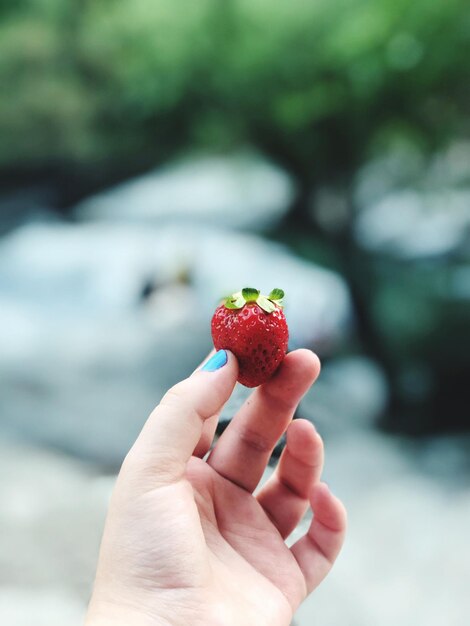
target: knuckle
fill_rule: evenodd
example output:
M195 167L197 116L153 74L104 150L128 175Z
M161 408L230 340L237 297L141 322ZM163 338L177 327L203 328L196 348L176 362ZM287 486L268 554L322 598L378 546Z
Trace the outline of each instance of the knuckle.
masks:
M170 388L165 394L156 410L158 413L162 408L185 413L193 412L194 408L184 380Z
M245 428L238 431L238 435L242 443L249 448L256 452L265 454L266 453L270 453L272 448L272 442L268 441L265 435L258 432L252 429Z
M156 410L158 414L162 409L166 410L204 421L213 415L212 411L205 410L200 401L197 393L191 393L192 389L190 386L189 389L186 380L178 383L167 391Z

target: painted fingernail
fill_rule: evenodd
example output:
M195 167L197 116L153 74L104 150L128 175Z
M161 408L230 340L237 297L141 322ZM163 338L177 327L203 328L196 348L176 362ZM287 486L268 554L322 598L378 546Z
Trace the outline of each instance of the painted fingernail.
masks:
M203 371L207 371L212 372L217 370L221 368L226 364L228 359L226 351L222 349L215 353L204 365L201 369Z

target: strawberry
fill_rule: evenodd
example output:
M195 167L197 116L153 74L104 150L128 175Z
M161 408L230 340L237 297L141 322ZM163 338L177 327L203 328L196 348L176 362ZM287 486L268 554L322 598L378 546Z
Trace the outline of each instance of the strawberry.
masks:
M216 310L212 318L211 327L213 341L216 349L228 349L236 355L239 365L239 374L238 381L247 387L255 387L265 382L271 378L284 358L287 351L288 341L288 327L282 308L284 293L281 289L275 289L266 297L254 288L245 288L241 291L233 294L224 300Z

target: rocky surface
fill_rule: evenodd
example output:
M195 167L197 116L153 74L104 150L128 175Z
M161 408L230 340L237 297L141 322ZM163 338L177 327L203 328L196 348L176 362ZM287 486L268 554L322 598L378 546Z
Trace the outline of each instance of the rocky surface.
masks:
M328 354L348 336L351 308L348 291L340 276L295 258L285 249L254 236L207 229L169 227L157 229L106 224L35 224L18 230L0 242L0 408L3 431L20 434L28 440L52 445L81 457L94 459L106 466L118 466L148 413L170 385L189 374L211 347L209 319L221 295L251 283L269 292L274 286L284 286L288 294L286 310L291 329L291 347L314 346Z
M115 472L149 412L167 388L195 368L210 346L209 319L221 295L251 284L265 291L282 286L287 294L286 312L291 328L291 347L312 346L326 358L320 380L302 401L298 414L313 421L325 439L327 450L326 481L347 503L350 521L349 539L331 578L300 609L295 626L351 626L463 626L469 622L468 588L470 555L467 532L470 521L470 439L463 437L443 437L411 442L374 433L372 425L385 409L389 392L382 368L367 357L338 355L350 337L353 315L347 286L339 275L296 258L286 249L248 233L232 233L228 228L256 230L281 218L292 199L293 187L286 175L257 157L198 158L179 163L90 199L76 208L75 216L87 223L57 224L37 211L37 223L18 228L0 241L0 611L0 623L10 626L79 626L90 589L107 504ZM468 298L468 172L463 165L470 148L465 144L455 146L428 166L416 152L394 154L361 170L356 183L356 203L361 209L354 234L371 259L382 258L369 305L387 344L404 357L419 337L432 335L435 352L446 368L456 367L458 351L444 358L448 346L461 344L460 307ZM225 420L232 416L249 391L239 386L222 414ZM382 257L403 267L396 284L388 285L390 272ZM413 375L408 385L415 395L429 379ZM402 377L421 369L405 360L399 360ZM429 318L438 301L442 317ZM433 355L426 350L421 359L428 366Z
M321 375L313 387L307 393L301 402L298 411L298 416L312 421L325 434L329 433L334 434L354 431L359 427L373 426L386 409L388 398L388 386L386 378L380 367L370 359L360 356L338 357L331 360L322 367Z
M445 255L463 248L468 240L470 229L470 190L444 190L428 192L419 192L415 190L395 191L361 213L356 224L356 236L359 244L370 250L383 253L389 253L408 260Z
M357 174L355 189L355 203L360 209L355 225L355 233L358 244L368 251L408 261L434 259L448 255L468 252L470 237L470 212L468 208L470 200L470 142L455 142L446 151L436 154L431 160L425 160L421 154L410 147L403 146L365 165Z
M469 352L463 347L462 338L468 334L470 288L470 142L452 143L446 151L426 157L414 147L398 146L367 164L357 173L354 192L355 215L353 229L357 247L356 255L361 275L355 278L361 284L363 309L368 319L370 348L386 370L391 388L392 405L401 408L387 415L388 426L396 431L417 434L441 431L468 430L470 426L466 384L470 365Z
M384 437L365 429L342 436L326 437L327 456L325 477L333 491L345 500L349 513L349 530L346 545L332 575L301 608L294 622L296 626L347 624L353 626L388 626L425 624L429 626L467 626L470 607L467 587L470 574L470 548L467 537L470 514L470 440L463 438L432 439L417 445ZM107 503L114 480L93 467L49 450L40 450L2 439L0 446L0 623L10 626L80 626L89 594ZM307 519L292 540L299 536L307 524ZM451 470L443 473L442 466Z
M284 215L289 208L294 196L294 185L286 173L258 156L251 154L236 154L228 156L196 156L173 164L85 200L76 209L76 215L83 219L161 224L163 222L193 222L233 228L248 228L252 231L271 226Z
M398 624L412 626L416 624L464 626L468 621L470 606L466 589L470 573L470 550L465 530L470 520L470 477L468 465L469 439L436 439L409 447L399 440L388 440L379 435L359 432L340 441L327 443L327 467L325 476L332 489L344 499L349 513L349 531L344 550L330 578L300 610L295 625L306 626L315 623L332 626L342 623L354 626L394 626ZM429 465L422 462L436 445L440 452ZM450 463L454 473L444 478L438 467Z

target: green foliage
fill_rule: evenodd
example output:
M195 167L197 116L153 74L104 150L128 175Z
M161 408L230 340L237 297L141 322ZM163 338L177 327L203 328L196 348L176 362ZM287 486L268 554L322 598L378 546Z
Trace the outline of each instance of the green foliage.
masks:
M5 165L63 160L86 163L139 159L157 161L190 144L220 148L249 141L282 163L303 180L310 182L348 173L367 156L403 134L428 150L452 134L463 130L469 83L467 54L470 35L470 17L467 0L335 0L289 0L198 0L98 0L92 1L26 0L1 4L0 43L0 164Z

